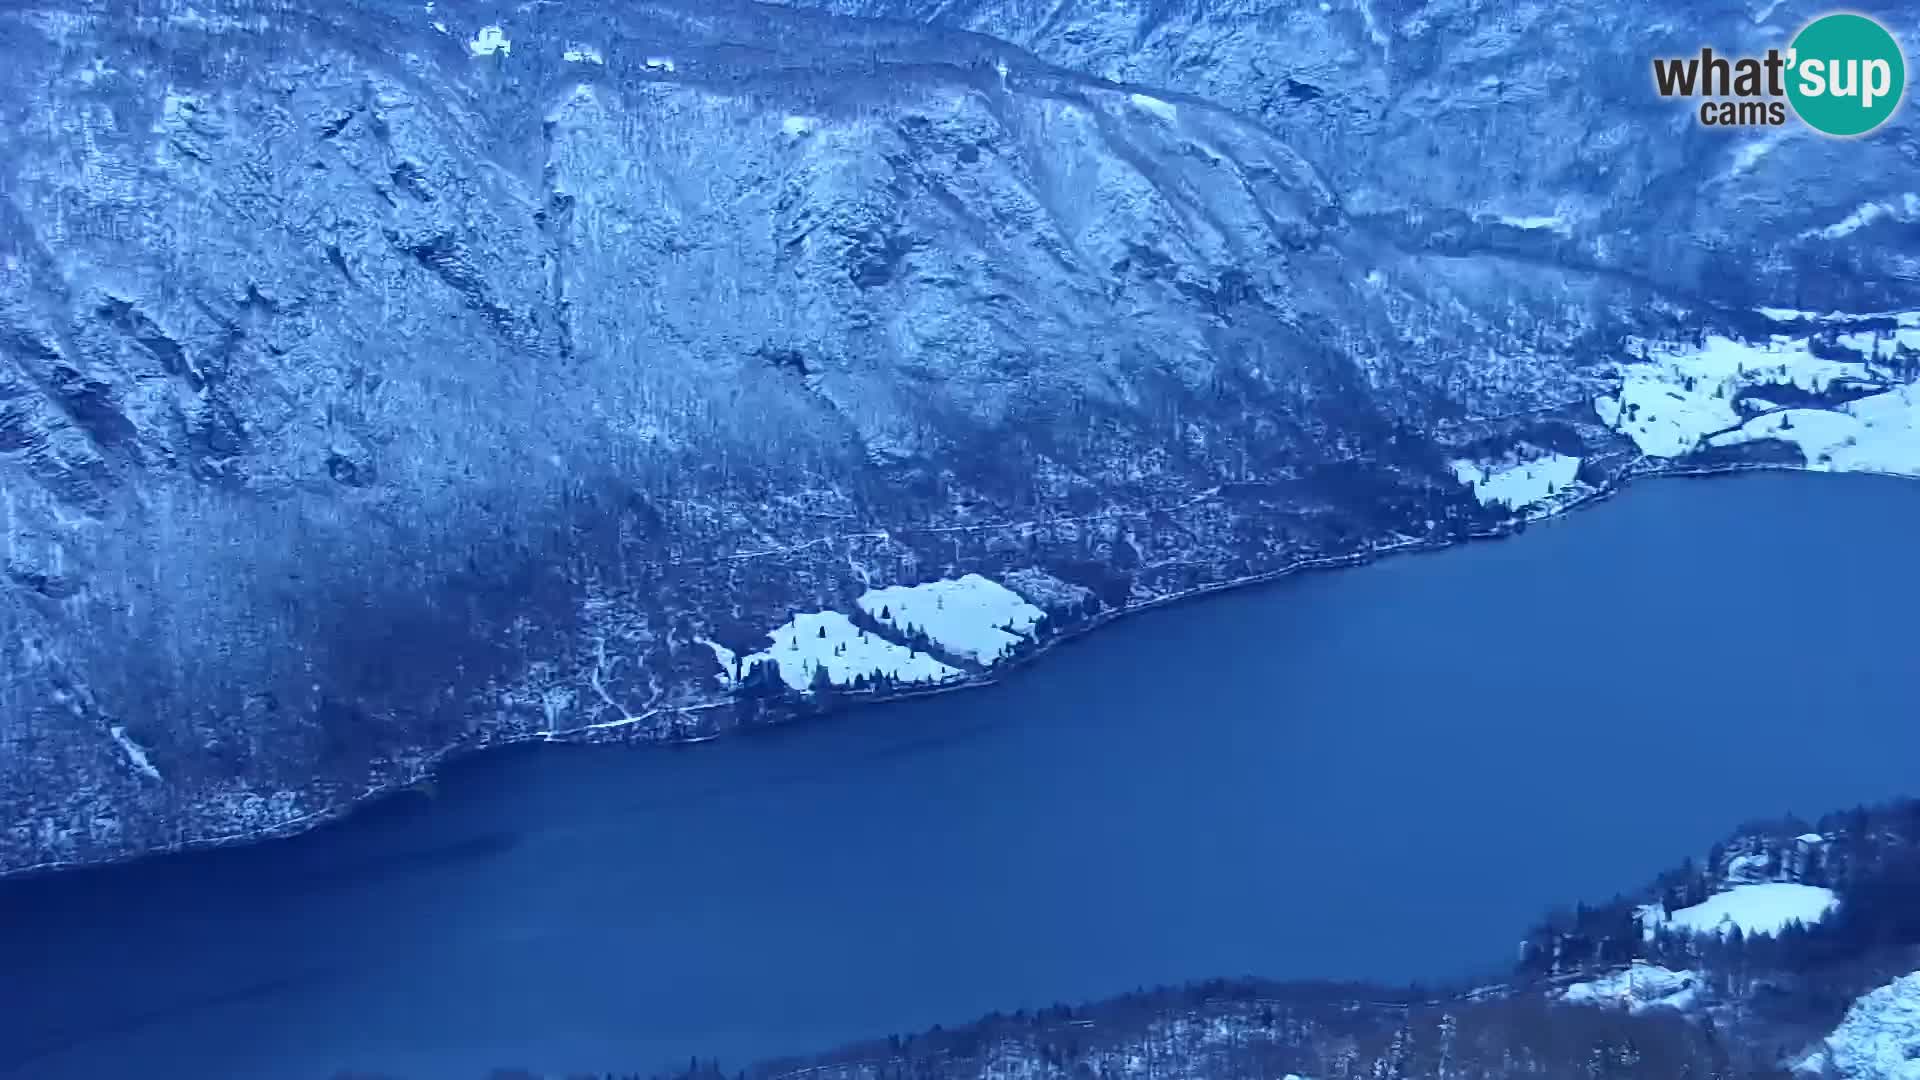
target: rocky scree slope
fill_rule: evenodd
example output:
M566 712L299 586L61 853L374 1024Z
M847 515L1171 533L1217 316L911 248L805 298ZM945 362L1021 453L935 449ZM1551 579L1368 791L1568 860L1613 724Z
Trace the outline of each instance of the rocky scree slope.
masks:
M0 3L0 377L0 873L298 829L422 772L448 751L528 738L695 737L819 704L738 664L798 613L850 612L860 641L933 655L960 680L986 665L857 607L867 590L982 574L1048 611L1029 639L1171 596L1389 547L1442 542L1573 502L1635 471L1751 461L1902 471L1918 311L1911 112L1864 141L1701 131L1642 85L1646 53L1711 40L1729 49L1776 41L1796 12L1491 4L843 4L833 11L703 0L595 6L250 0ZM1688 365L1731 348L1768 351L1779 371L1743 362L1703 383ZM1636 389L1698 399L1653 433ZM1817 447L1791 410L1839 418ZM1863 431L1880 440L1862 461L1839 445Z

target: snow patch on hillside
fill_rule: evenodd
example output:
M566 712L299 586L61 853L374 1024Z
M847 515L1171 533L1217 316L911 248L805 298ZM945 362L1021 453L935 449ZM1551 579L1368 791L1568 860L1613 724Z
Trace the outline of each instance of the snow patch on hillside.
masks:
M1776 882L1738 885L1699 904L1670 912L1665 924L1672 929L1699 934L1712 933L1724 936L1737 927L1743 935L1776 935L1793 922L1811 926L1826 917L1838 902L1831 889L1801 884Z
M1734 162L1725 178L1732 178L1745 174L1779 145L1783 137L1778 134L1766 137L1757 138L1742 144L1734 151Z
M773 647L740 658L742 673L764 661L775 662L781 679L792 689L805 690L813 686L816 670L825 669L827 679L835 686L851 685L858 676L886 675L901 683L935 683L960 676L962 672L929 656L859 628L842 612L801 613L769 634ZM715 649L717 660L722 651Z
M1564 215L1557 213L1553 215L1540 215L1518 216L1502 215L1499 219L1500 223L1514 228L1531 231L1541 230L1550 231L1563 236L1570 236L1572 231L1571 224Z
M604 58L600 51L592 46L576 43L568 47L563 54L563 58L570 62L604 65Z
M1368 0L1357 0L1356 6L1368 36L1375 45L1385 49L1389 47L1390 40L1387 34L1382 29Z
M1629 968L1594 980L1572 983L1561 994L1566 1003L1626 1008L1635 1013L1657 1007L1687 1009L1694 1003L1700 982L1698 973L1690 971L1674 971L1659 965L1636 964Z
M490 25L480 29L476 37L469 42L469 50L473 56L488 56L496 54L510 55L512 44L498 25Z
M1555 453L1537 459L1516 464L1487 464L1464 459L1452 461L1451 467L1457 479L1471 486L1481 505L1501 504L1516 510L1535 504L1563 491L1574 483L1582 458Z
M862 610L893 630L922 632L941 649L986 665L994 664L1030 636L1045 613L1008 588L981 575L971 573L957 579L945 579L913 586L891 586L866 592L857 601Z
M1807 230L1801 234L1802 238L1818 238L1832 240L1842 239L1883 219L1902 220L1920 214L1920 194L1906 192L1898 206L1882 202L1871 202L1862 204L1840 221L1826 227Z
M1635 908L1635 918L1641 927L1643 940L1650 941L1654 940L1657 930L1665 925L1666 913L1661 904L1642 904Z
M1813 1056L1799 1067L1810 1072L1826 1068L1827 1074L1850 1080L1920 1080L1920 973L1914 973L1863 995L1853 1003L1844 1019Z
M714 654L716 662L722 671L717 680L725 687L731 687L739 676L744 674L744 668L740 665L738 656L734 651L720 643L704 637L695 637L695 643L706 646Z
M109 733L136 770L154 780L163 780L162 775L152 763L145 750L127 734L126 728L122 726L112 726Z
M1136 106L1168 122L1177 120L1178 110L1176 106L1162 99L1139 93L1132 93L1129 99Z

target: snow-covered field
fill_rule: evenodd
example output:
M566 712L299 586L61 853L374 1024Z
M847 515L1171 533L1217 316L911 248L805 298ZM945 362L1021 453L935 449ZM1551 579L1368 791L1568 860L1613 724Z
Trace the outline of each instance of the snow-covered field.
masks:
M1858 360L1825 359L1814 354L1809 336L1776 334L1763 344L1710 335L1702 345L1652 344L1643 363L1621 365L1621 390L1595 399L1595 410L1604 423L1629 437L1650 458L1676 458L1707 447L1724 447L1774 438L1799 447L1809 468L1824 471L1872 471L1920 476L1920 387L1897 381L1885 364L1905 352L1920 353L1920 312L1851 317L1895 320L1895 329L1857 329L1835 334L1833 344L1859 356ZM1791 387L1819 395L1838 383L1875 392L1833 407L1782 407L1766 389ZM1770 309L1768 317L1797 326L1845 326L1849 317Z
M1532 460L1516 463L1484 463L1467 460L1452 461L1453 474L1462 482L1471 486L1478 501L1483 505L1499 503L1516 510L1536 504L1564 491L1574 483L1582 458L1553 453Z
M1699 904L1668 913L1664 923L1669 929L1700 933L1728 934L1736 927L1745 935L1776 935L1793 921L1812 926L1827 916L1838 902L1831 889L1794 883L1771 882L1738 885ZM1658 908L1643 909L1643 925L1659 925Z
M806 690L813 684L816 670L824 668L833 685L850 685L857 676L883 674L903 683L936 682L959 676L961 671L921 653L858 628L843 612L826 611L800 614L768 635L774 644L769 649L739 658L741 675L758 663L770 660L777 665L781 679L794 690Z
M842 611L801 612L769 634L771 647L742 656L718 642L702 637L695 641L713 651L721 684L730 686L759 663L772 661L786 685L799 691L812 687L820 669L834 686L847 686L862 676L884 675L902 683L937 683L962 677L965 672L893 638L917 632L939 649L987 667L1007 657L1020 644L1029 640L1045 613L1014 591L977 573L959 578L869 590L855 604L886 631L865 630Z
M856 603L883 625L903 631L919 631L943 650L988 666L1001 659L1029 637L1045 614L1013 591L981 575L971 573L957 579L945 579L913 586L893 586L867 591Z
M1914 973L1864 995L1850 1007L1843 1022L1795 1071L1848 1080L1920 1080L1920 973Z
M1838 472L1863 471L1920 476L1920 388L1910 384L1841 405L1835 410L1787 408L1757 416L1736 430L1709 437L1708 445L1727 446L1769 438L1791 442L1801 449L1809 470Z
M1621 1007L1637 1012L1656 1007L1683 1009L1691 1006L1697 994L1699 975L1691 971L1677 972L1658 965L1637 964L1627 969L1598 979L1571 984L1562 992L1562 999L1568 1003Z

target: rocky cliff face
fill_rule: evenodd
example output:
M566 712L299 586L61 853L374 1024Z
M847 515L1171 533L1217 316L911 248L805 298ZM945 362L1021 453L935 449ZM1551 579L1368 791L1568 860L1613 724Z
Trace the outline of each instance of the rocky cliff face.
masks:
M0 873L294 829L420 773L445 751L525 738L701 736L806 703L731 662L799 612L854 612L867 590L980 573L1050 610L1054 627L1299 563L1448 538L1563 505L1636 469L1736 458L1901 471L1920 456L1849 457L1860 435L1906 434L1920 290L1913 112L1865 140L1710 131L1650 91L1646 58L1701 45L1764 48L1812 11L1442 3L836 1L825 10L699 0L610 5L76 1L0 4L0 467L6 575L0 598ZM869 612L848 634L943 661L870 670L979 673L989 661ZM1703 330L1781 361L1778 377L1699 367ZM1648 394L1694 399L1678 432L1648 432ZM1836 417L1817 447L1797 412Z

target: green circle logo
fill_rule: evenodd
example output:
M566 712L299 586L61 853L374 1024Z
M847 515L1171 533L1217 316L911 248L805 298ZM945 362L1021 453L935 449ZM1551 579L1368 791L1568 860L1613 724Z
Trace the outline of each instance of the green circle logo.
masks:
M1824 16L1807 25L1794 39L1788 54L1788 97L1796 113L1812 128L1832 136L1856 136L1872 130L1887 120L1897 108L1904 92L1905 64L1899 45L1888 31L1876 21L1862 15L1843 13Z

